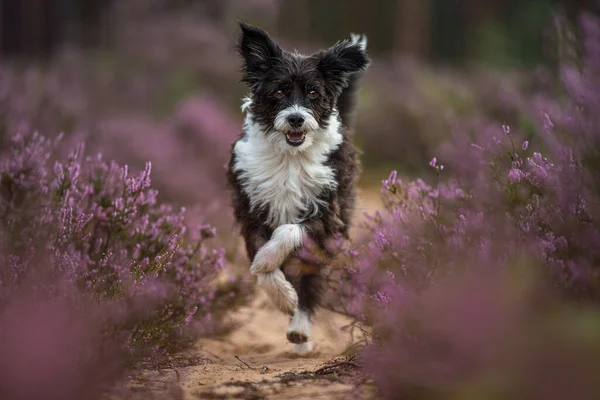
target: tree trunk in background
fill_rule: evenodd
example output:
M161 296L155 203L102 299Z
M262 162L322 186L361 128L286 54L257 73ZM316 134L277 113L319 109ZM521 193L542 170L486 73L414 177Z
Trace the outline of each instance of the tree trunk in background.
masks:
M474 40L476 40L480 33L481 28L493 20L502 20L501 15L506 9L511 7L511 1L493 1L467 0L464 10L464 14L466 19L466 43L467 47L472 48L475 46Z
M35 56L46 56L51 53L61 34L61 25L55 24L57 15L54 11L52 0L2 0L0 4L0 53L8 55Z
M354 3L348 11L352 17L349 20L350 24L346 27L342 37L348 37L349 32L362 33L367 34L369 42L368 46L370 54L381 56L389 54L393 51L394 43L394 37L393 30L396 22L394 9L397 1L384 0L370 1L353 0Z
M314 39L313 34L314 25L310 17L311 15L309 8L309 0L294 0L292 1L286 1L284 5L280 5L277 27L278 34L282 36L297 40L300 39L307 41Z
M395 52L407 53L422 58L426 57L429 52L431 22L431 5L430 0L421 0L417 1L411 0L397 0L394 12L396 16L394 23L394 48Z
M359 0L295 0L284 2L280 9L278 28L279 33L293 40L307 42L314 41L322 45L331 45L339 40L348 38L350 33L363 33L369 36L369 49L372 54L381 54L390 52L393 44L392 30L394 1L386 0L373 0L369 1Z
M110 7L111 0L0 0L0 54L7 56L15 56L31 58L47 57L66 40L70 39L85 46L96 46L107 42L110 34L110 22L107 18L107 11Z
M472 0L467 0L466 3L465 12L470 23L479 22L485 22L493 18L495 18L508 6L510 6L510 1L508 2Z
M285 0L280 0L277 33L301 43L319 42L323 46L347 37L350 32L365 33L369 36L369 49L374 56L385 56L391 53L404 52L433 60L462 61L467 54L471 41L477 36L478 28L486 21L497 20L510 27L510 15L520 15L532 3L520 0ZM27 57L46 56L66 40L71 40L84 46L97 46L108 42L111 34L110 7L112 0L0 0L0 56L14 55ZM163 0L167 8L199 6L216 21L224 19L225 0ZM597 0L537 0L542 4L561 6L569 16L576 16L583 9L599 10Z
M336 40L335 38L339 36L344 27L347 22L345 17L344 4L337 0L328 1L318 0L308 0L310 14L309 15L311 29L311 33L314 35L314 39L322 43L330 43ZM335 17L339 15L344 15L344 17Z
M221 0L169 0L165 5L165 10L183 10L189 12L200 13L205 16L216 25L221 25L224 23L227 16L227 10L230 6L229 1Z
M565 11L570 19L576 19L582 11L588 11L593 12L597 15L600 14L600 3L596 0L572 0L570 1L565 1L564 4Z
M464 10L464 2L461 0L430 0L431 6L431 34L429 59L434 61L453 62L459 62L463 60L466 53L466 20Z
M11 1L9 0L0 1L0 51L4 54L10 54L16 51L21 42L18 28L21 23L17 22L21 19L20 12L21 8L18 0Z
M83 40L83 45L87 47L95 47L107 42L110 37L110 22L107 17L106 8L108 1L88 0L79 2L79 16L78 21L80 21L78 28L80 36Z

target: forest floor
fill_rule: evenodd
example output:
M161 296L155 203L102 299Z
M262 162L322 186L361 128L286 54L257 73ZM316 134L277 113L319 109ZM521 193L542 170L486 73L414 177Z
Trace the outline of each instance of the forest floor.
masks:
M262 291L257 289L257 294L249 305L237 309L229 317L238 327L228 334L217 337L201 339L197 344L197 353L201 356L198 365L180 368L172 375L177 382L175 399L288 399L371 399L376 397L374 389L368 378L358 370L348 351L364 338L355 329L352 336L346 327L352 322L348 317L321 308L316 314L313 325L313 351L305 355L294 353L294 345L286 340L285 330L290 318L276 310ZM368 191L360 194L356 213L360 214L380 208L380 200L377 192Z

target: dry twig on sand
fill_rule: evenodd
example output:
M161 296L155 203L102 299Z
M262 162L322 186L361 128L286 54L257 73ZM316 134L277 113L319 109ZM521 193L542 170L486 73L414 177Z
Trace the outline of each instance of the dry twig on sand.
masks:
M341 367L346 367L359 368L361 367L357 364L351 361L344 360L344 361L337 362L332 364L326 365L320 368L315 371L314 372L315 375L323 375L330 374L334 372Z
M238 360L244 364L250 369L256 369L250 365L245 361L238 356L236 354L234 357Z

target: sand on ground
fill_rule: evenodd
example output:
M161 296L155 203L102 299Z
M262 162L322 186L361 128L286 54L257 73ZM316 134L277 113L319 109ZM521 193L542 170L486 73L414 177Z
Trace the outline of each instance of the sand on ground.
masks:
M239 325L237 329L222 337L200 339L196 348L201 357L201 364L178 369L179 398L186 399L341 399L375 398L371 385L356 385L336 373L323 375L313 373L323 366L343 360L344 352L363 337L355 330L352 338L348 329L341 329L353 322L347 317L321 308L316 314L313 325L313 351L304 355L295 354L293 344L287 341L285 331L290 321L289 317L276 310L262 291L257 289L256 295L250 304L234 311L229 317ZM356 209L357 214L378 209L381 203L376 192L361 193Z

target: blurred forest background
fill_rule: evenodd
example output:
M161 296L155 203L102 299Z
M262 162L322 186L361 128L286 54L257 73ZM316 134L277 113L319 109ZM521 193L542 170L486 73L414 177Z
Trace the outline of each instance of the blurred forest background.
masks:
M371 39L370 51L382 57L400 53L415 55L432 62L460 64L472 60L515 66L531 66L543 61L543 31L547 28L551 12L559 8L572 18L584 10L593 10L598 3L594 0L422 0L376 0L368 2L357 0L340 0L323 2L315 0L259 0L243 1L185 0L159 1L152 0L138 5L142 8L149 7L164 15L185 10L206 17L214 26L225 29L230 28L236 17L250 17L268 27L272 33L298 41L325 43L337 40L351 31L366 32ZM48 56L65 43L77 44L86 48L110 45L115 38L114 27L117 18L115 6L117 2L109 0L91 0L83 2L72 0L3 0L0 4L0 42L3 56ZM249 13L253 9L267 12Z
M561 34L555 16L573 20L583 11L596 11L596 0L349 0L339 1L295 0L117 0L0 0L0 145L17 132L39 131L48 136L62 131L70 141L85 141L90 151L100 151L120 162L141 168L146 160L153 160L153 181L165 199L203 210L197 212L218 225L230 223L221 200L224 188L223 169L231 142L237 135L241 125L240 100L246 89L239 83L238 60L234 50L237 33L236 17L264 27L286 46L309 52L329 45L353 32L366 32L374 62L360 95L356 139L364 152L365 182L392 167L407 175L428 174L427 163L449 135L456 121L500 120L526 128L531 123L530 97L553 87L552 78L562 53L561 44L570 38Z

